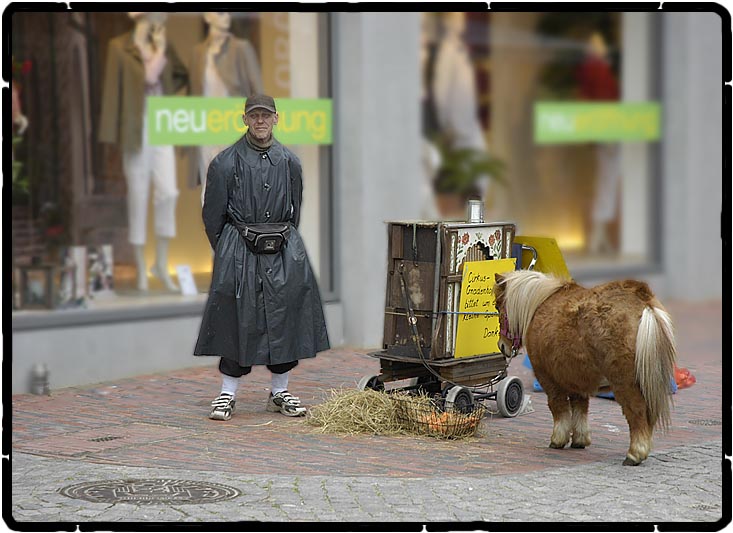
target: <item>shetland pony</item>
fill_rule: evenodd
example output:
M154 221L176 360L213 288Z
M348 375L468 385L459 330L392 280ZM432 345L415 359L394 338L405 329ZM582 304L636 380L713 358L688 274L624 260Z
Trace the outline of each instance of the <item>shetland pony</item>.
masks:
M676 359L676 349L670 317L645 283L631 280L611 282L588 289L575 283L534 271L520 270L495 276L496 307L500 315L501 330L498 348L507 356L525 346L536 378L546 393L553 420L550 448L564 448L569 441L572 448L583 448L591 444L587 415L590 396L595 394L603 382L608 383L628 422L630 433L630 444L623 465L638 465L648 457L652 444L652 433L655 426L665 431L669 428L671 403L670 384Z

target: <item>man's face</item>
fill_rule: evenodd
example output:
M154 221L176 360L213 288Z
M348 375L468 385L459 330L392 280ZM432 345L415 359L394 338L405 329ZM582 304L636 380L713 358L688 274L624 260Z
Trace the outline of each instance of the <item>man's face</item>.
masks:
M278 115L262 108L257 108L244 115L244 122L246 126L248 126L250 133L254 138L260 141L267 141L271 136L274 125L276 125L278 121Z

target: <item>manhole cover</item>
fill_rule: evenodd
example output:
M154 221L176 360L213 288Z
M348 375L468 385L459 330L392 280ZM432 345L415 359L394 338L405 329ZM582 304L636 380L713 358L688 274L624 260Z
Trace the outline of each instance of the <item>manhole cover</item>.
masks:
M192 481L171 479L133 479L131 480L120 480L89 482L73 485L60 489L60 493L71 498L80 499L101 503L163 504L200 504L217 502L232 499L240 495L240 491L231 487L209 482Z
M697 425L708 426L713 426L720 425L723 423L719 420L715 419L694 419L689 421L689 423Z

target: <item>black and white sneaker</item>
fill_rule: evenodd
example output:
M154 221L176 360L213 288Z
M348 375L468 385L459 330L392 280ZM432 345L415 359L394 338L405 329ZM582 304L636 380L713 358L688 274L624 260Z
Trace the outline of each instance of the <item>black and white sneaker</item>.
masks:
M287 416L295 417L305 415L306 411L306 407L301 407L301 403L299 398L292 395L287 391L283 391L275 394L270 393L266 408L268 412L279 412Z
M235 400L232 394L226 393L222 393L211 402L212 408L209 418L213 420L223 420L225 421L230 419L235 409Z

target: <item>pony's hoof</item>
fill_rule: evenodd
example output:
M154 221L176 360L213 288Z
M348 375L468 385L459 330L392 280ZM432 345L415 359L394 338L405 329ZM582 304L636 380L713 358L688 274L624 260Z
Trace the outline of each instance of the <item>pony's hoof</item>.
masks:
M623 466L639 466L641 463L641 461L635 461L627 457L623 462Z
M586 444L582 443L572 443L570 448L583 449L586 447Z
M557 449L563 449L565 446L565 444L560 444L552 443L552 441L549 445L550 448Z

